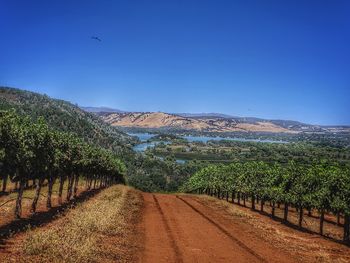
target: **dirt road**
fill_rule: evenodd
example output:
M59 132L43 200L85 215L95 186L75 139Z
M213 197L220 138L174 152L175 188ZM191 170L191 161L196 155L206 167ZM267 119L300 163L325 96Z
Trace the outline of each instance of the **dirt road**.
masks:
M291 256L280 252L264 241L260 239L250 231L241 228L242 222L235 223L197 201L189 196L182 196L159 194L152 194L144 193L145 206L143 222L143 226L145 233L145 245L143 254L141 257L141 262L234 262L294 262Z

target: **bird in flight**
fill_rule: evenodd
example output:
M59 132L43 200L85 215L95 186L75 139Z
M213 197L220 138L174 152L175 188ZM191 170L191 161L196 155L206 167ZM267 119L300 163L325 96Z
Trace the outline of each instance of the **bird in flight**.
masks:
M93 36L90 38L101 42L102 41L99 37L95 36Z

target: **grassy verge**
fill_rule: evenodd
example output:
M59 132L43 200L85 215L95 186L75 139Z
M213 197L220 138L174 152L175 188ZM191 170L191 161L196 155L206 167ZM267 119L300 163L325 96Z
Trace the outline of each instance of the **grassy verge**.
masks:
M142 203L142 198L138 192L128 187L122 186L113 186L101 192L94 198L76 207L57 220L49 226L39 229L26 231L22 246L18 247L17 255L21 255L21 261L30 262L129 262L132 260L132 249L127 250L132 241L130 238L132 229L130 225L131 220L137 215L140 210Z

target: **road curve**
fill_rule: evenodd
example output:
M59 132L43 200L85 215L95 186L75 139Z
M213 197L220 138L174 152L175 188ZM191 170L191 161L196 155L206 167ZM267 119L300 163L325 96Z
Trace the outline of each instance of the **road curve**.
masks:
M160 262L233 262L237 263L244 262L294 262L290 256L280 252L275 248L258 237L251 231L241 228L242 222L235 222L195 200L189 196L180 196L172 195L143 193L145 204L143 215L142 227L145 232L144 239L144 251L139 261L149 263Z

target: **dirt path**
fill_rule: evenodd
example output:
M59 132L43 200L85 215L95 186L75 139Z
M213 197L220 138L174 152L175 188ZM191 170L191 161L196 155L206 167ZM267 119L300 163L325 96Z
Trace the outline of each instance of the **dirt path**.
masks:
M234 262L294 262L291 256L278 251L267 243L259 238L251 232L241 229L239 226L242 222L235 224L232 220L228 220L208 207L205 206L188 196L180 196L160 194L154 194L144 193L145 206L144 211L143 226L145 233L145 242L143 254L140 262Z

